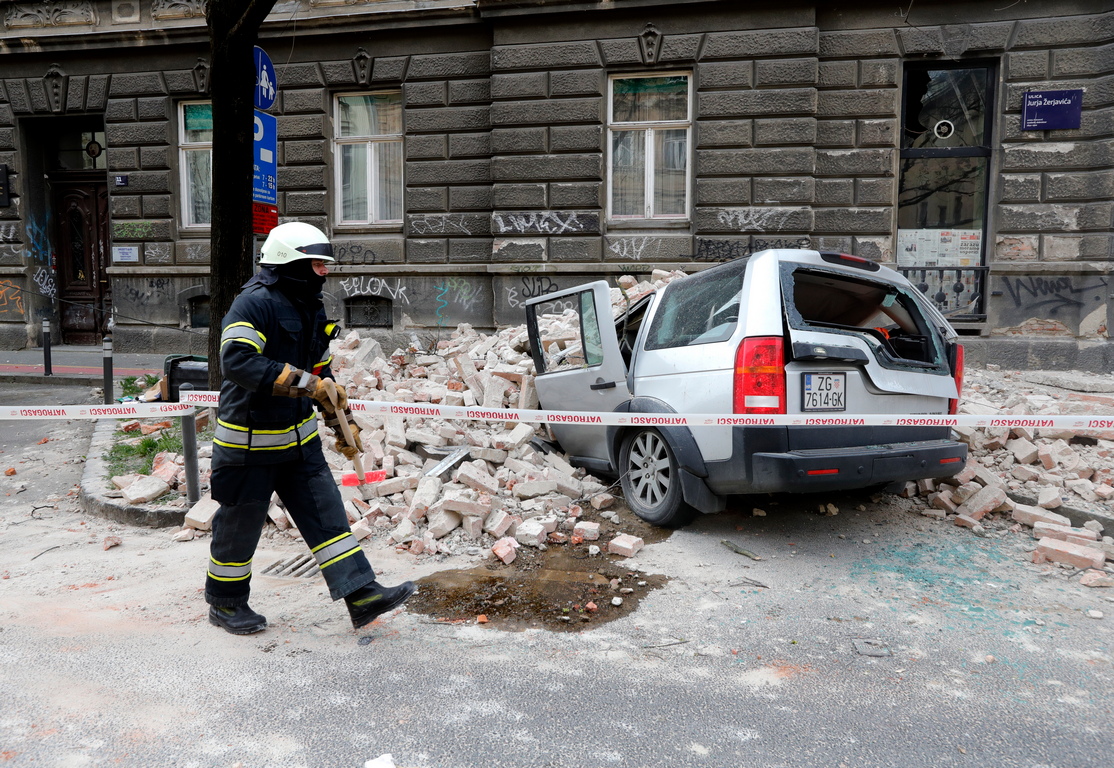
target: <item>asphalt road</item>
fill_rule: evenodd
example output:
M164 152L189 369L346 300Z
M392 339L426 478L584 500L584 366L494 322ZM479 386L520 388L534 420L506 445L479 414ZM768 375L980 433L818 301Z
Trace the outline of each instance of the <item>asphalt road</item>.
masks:
M1113 590L1083 589L1066 569L1028 564L1028 535L991 528L988 538L920 516L906 500L857 494L740 501L726 514L706 518L639 553L628 567L669 578L629 616L581 633L507 632L472 623L446 624L402 610L356 635L319 580L257 577L253 604L272 624L263 634L234 638L208 624L200 591L208 540L173 544L167 531L135 529L84 516L64 494L79 478L81 445L58 434L65 424L0 422L0 445L26 463L0 490L29 484L0 509L0 764L13 766L353 766L389 752L399 767L874 766L1003 766L1081 768L1114 764ZM370 544L368 554L387 582L474 564L454 557L439 563ZM257 562L298 551L294 543L264 540ZM45 402L1 389L0 403ZM725 538L764 558L756 562L721 545ZM832 500L840 514L821 517L816 506ZM58 496L48 509L30 510L52 493ZM49 447L51 463L27 461ZM124 544L104 550L104 537L118 536ZM1104 610L1106 619L1088 618L1088 609ZM768 515L750 515L756 502Z

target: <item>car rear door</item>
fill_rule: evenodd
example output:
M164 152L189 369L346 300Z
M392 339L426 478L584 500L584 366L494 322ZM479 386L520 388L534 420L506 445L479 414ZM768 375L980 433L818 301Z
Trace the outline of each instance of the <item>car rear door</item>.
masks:
M949 400L958 396L948 361L948 338L911 285L896 273L869 262L835 254L816 254L814 258L781 262L783 304L788 334L786 373L787 412L837 417L841 414L947 414ZM894 429L861 429L858 442L886 439ZM946 436L946 429L915 434L916 440ZM809 435L807 447L816 447L813 435Z
M540 404L545 410L603 412L613 411L631 397L627 382L627 367L621 353L611 306L611 289L605 281L598 281L532 299L525 303L530 344L537 375L535 382ZM570 457L609 462L605 425L571 423L549 425L553 434Z

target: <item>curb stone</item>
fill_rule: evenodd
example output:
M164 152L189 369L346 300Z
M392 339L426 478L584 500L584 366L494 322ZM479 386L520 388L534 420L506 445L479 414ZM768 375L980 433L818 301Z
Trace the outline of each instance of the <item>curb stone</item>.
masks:
M129 524L155 528L182 526L188 508L165 505L131 505L105 495L109 480L107 464L102 456L113 444L117 418L98 419L91 438L80 486L79 499L82 507L87 513Z

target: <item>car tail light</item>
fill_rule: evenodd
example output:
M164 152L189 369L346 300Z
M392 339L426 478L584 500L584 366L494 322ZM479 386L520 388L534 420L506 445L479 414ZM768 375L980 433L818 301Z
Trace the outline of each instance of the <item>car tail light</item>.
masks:
M734 412L742 414L786 414L786 384L783 341L781 336L744 338L736 353L733 397Z
M957 343L955 346L954 361L952 367L952 374L955 382L957 393L956 399L949 400L949 407L948 414L955 415L958 411L959 399L962 394L962 389L964 381L964 350L963 346Z

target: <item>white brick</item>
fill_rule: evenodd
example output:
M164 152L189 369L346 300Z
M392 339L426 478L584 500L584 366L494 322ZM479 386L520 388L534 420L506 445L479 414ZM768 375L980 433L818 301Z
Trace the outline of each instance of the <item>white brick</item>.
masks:
M169 492L170 487L165 481L149 476L141 476L139 479L122 490L122 499L129 504L135 504L151 502L159 498Z
M213 518L221 506L220 503L212 499L210 494L206 494L199 499L193 506L185 517L185 525L197 530L211 530L211 526Z
M546 542L548 532L547 532L544 525L536 519L531 519L523 522L519 525L514 538L519 542L526 545L536 547Z

